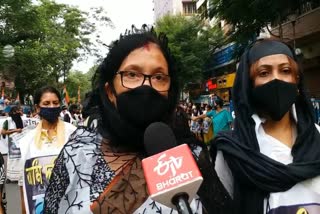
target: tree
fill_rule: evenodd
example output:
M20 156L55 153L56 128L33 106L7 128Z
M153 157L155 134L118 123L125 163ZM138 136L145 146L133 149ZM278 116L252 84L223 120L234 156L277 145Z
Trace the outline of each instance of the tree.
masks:
M65 84L66 84L69 95L69 96L72 100L73 97L76 101L78 97L78 90L79 86L80 88L81 101L83 97L84 98L85 93L89 91L91 82L87 75L79 71L71 71L69 75Z
M95 21L103 22L107 26L111 23L109 18L105 16L102 10L94 10L95 17L91 19L91 15L83 12L76 8L71 7L64 4L58 4L50 0L40 0L34 4L29 0L19 0L15 1L9 0L2 0L0 4L0 49L7 44L14 46L15 50L15 55L12 59L6 60L0 53L0 71L2 75L15 81L16 88L20 93L22 98L23 93L33 93L35 89L48 84L58 87L61 86L60 80L66 78L74 60L79 59L83 59L85 55L98 55L98 49L90 37L96 30Z
M83 73L79 71L71 71L68 76L65 83L71 100L73 100L77 101L78 95L78 88L80 85L80 90L81 102L85 98L85 94L93 89L91 88L96 86L92 83L92 79L95 74L96 70L98 67L98 65L95 65L90 68L88 72L84 73Z
M301 14L303 7L306 3L315 4L319 0L248 0L209 0L210 2L209 14L211 18L216 17L226 21L233 26L233 30L234 29L229 38L229 41L235 41L239 44L245 44L249 41L255 38L260 33L262 29L266 27L270 31L267 27L271 24L275 25L283 22L288 19L288 16L293 13ZM273 35L277 36L281 37L281 35Z
M223 36L221 31L216 27L211 27L205 24L205 22L196 16L190 17L180 16L182 15L175 16L167 15L156 22L156 31L165 33L167 35L169 43L169 47L176 60L179 73L178 74L182 90L190 83L199 83L203 78L205 64L210 56L210 53L217 47L218 47Z

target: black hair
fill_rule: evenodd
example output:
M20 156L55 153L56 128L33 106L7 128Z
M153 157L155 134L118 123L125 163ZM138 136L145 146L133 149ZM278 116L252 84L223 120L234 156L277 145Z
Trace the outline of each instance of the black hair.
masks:
M11 116L16 113L16 112L20 110L18 106L12 106L9 112L9 116Z
M220 98L218 99L216 99L215 102L219 107L220 105L220 108L222 108L224 103L222 99Z
M110 47L111 48L107 56L97 70L94 78L98 77L100 80L94 79L92 83L94 88L98 86L100 95L105 93L104 89L106 81L112 86L112 81L115 75L122 63L125 58L134 50L143 46L148 43L154 43L158 45L166 60L168 65L169 73L171 80L171 86L169 90L169 96L173 95L172 99L174 99L174 106L176 105L178 98L177 94L178 90L177 76L177 72L174 59L169 49L167 37L161 32L158 36L151 28L151 31L144 32L140 33L127 35L122 37L118 40L112 43ZM170 107L173 108L173 106Z
M161 120L169 124L173 119L174 113L178 100L179 91L178 86L177 70L175 61L169 49L167 37L163 33L157 34L151 27L151 30L147 29L141 30L122 36L118 40L111 43L109 52L96 71L92 81L92 90L87 96L83 103L83 113L90 118L94 118L98 119L98 124L97 128L99 133L104 137L110 139L111 145L116 146L130 142L127 146L136 149L141 149L143 137L143 127L135 127L130 125L130 129L122 130L123 124L128 123L121 118L116 107L109 99L105 91L105 84L108 83L112 93L115 93L113 82L115 75L125 58L133 51L149 43L156 44L164 56L168 66L168 73L170 77L170 87L168 93L168 108L166 112L162 117ZM127 135L125 135L120 131L125 131Z
M79 108L77 104L71 104L69 107L70 114L71 113L75 113L73 112Z
M61 103L62 99L61 101L61 96L58 90L55 88L51 86L45 86L36 91L35 95L34 96L34 104L39 105L41 100L42 95L46 93L52 93L56 94L56 95Z
M10 110L9 115L12 119L14 122L16 126L16 128L18 128L22 129L23 127L23 122L22 120L19 112L21 108L18 106L13 106ZM17 114L18 112L18 116Z
M105 84L108 83L112 86L112 82L116 73L121 65L124 59L134 50L143 46L148 43L153 43L158 45L165 58L167 62L171 83L170 88L168 92L169 105L170 113L173 113L177 103L179 94L177 72L176 64L173 55L172 55L168 46L168 40L165 34L161 33L157 34L151 27L151 30L147 30L122 36L117 40L111 43L109 52L107 56L100 65L96 71L93 77L92 82L92 91L88 95L84 103L83 108L83 112L93 114L92 109L97 109L93 106L99 106L103 108L112 104L106 95L105 90Z

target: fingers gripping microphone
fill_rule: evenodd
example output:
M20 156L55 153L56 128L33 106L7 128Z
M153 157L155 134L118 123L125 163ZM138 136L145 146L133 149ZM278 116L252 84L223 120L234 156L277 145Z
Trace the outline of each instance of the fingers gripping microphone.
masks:
M192 213L189 203L190 203L196 194L201 184L203 179L190 150L187 144L177 146L175 137L171 129L166 124L159 122L150 124L144 134L144 144L147 154L149 157L142 160L142 163L150 197L155 201L177 210L179 214L188 214Z

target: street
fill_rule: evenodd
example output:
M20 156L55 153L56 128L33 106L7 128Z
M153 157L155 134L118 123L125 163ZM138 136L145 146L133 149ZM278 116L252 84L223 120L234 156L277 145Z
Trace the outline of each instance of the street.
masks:
M21 204L20 199L19 186L16 184L18 183L9 183L11 184L6 184L5 189L6 187L7 199L7 213L10 214L20 214L21 212Z

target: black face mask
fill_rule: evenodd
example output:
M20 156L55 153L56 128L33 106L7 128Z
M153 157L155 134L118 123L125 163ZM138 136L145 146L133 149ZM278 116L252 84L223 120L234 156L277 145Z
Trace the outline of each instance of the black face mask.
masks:
M268 114L273 120L277 121L281 120L284 115L288 112L291 107L295 102L297 97L297 85L293 83L290 83L276 79L257 87L253 88L252 93L253 103L256 108Z
M164 116L168 111L169 103L168 99L160 94L156 90L149 86L144 85L128 91L117 95L117 107L120 117L121 117L132 125L143 129L153 122L161 121Z
M50 123L53 123L57 121L60 113L61 112L61 108L59 107L52 107L54 108L48 107L42 107L41 106L39 115Z
M125 147L125 151L144 151L143 138L145 129L150 123L158 121L168 122L169 108L169 101L149 86L141 86L127 92L117 95L117 108L110 102L106 100L103 105L102 111L101 126L98 126L99 132L104 138L109 139L113 146L113 147L121 150ZM113 87L113 93L115 94L114 89Z
M15 113L11 115L12 120L15 122L16 126L16 128L23 128L23 121L22 121L20 113Z

